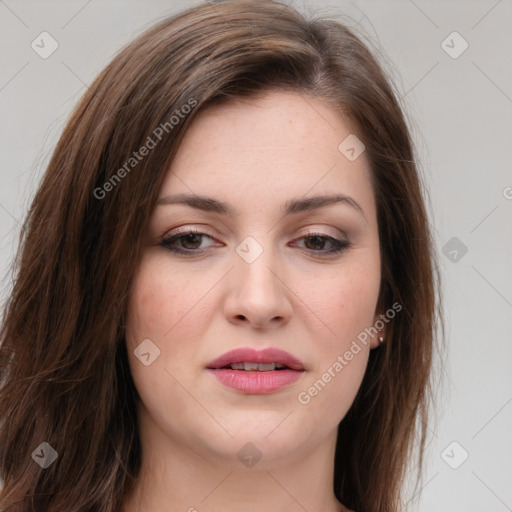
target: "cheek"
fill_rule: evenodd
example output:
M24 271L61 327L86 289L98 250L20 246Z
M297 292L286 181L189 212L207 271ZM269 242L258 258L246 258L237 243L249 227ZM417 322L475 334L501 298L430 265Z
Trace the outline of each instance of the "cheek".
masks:
M184 272L170 269L165 256L152 255L143 259L134 280L128 308L127 341L135 343L147 338L152 339L163 352L170 345L169 340L174 344L185 345L187 332L189 339L195 339L194 333L200 332L203 327L201 320L207 321L206 301L202 300L216 282L215 276L204 276L200 281Z
M148 387L160 383L166 378L164 373L172 346L168 341L183 325L183 319L190 308L188 304L192 299L187 292L193 291L193 286L188 286L185 278L174 273L165 271L165 263L154 257L146 256L142 261L134 277L127 312L126 337L127 349L133 376L138 387ZM144 341L144 353L150 352L150 364L146 366L134 353L141 345Z
M310 281L296 280L300 285L297 293L305 305L311 322L310 329L316 332L318 341L322 340L323 348L322 352L328 357L332 357L333 352L343 352L359 334L374 323L376 309L380 286L380 259L372 252L367 255L360 253L346 260L346 264L323 278L316 278Z
M316 326L312 331L318 333L315 337L316 353L315 362L309 377L305 381L297 396L297 402L309 413L324 417L326 428L335 426L345 415L352 404L358 391L365 373L370 350L369 338L366 343L359 341L358 336L373 325L380 286L380 260L373 251L366 259L361 252L354 258L346 261L346 265L327 280L315 280L315 291L302 287L301 297L307 297L307 305L313 314L309 315Z
M167 428L173 423L168 420L177 408L184 415L193 405L182 390L179 384L185 380L182 374L185 361L192 361L198 347L192 341L200 338L208 319L204 315L204 305L201 305L201 298L212 285L207 281L200 283L192 283L185 273L170 269L167 261L159 255L151 254L143 258L134 278L127 310L126 339L130 369L136 387L144 405L150 411L150 415ZM139 354L150 353L147 366L134 352Z

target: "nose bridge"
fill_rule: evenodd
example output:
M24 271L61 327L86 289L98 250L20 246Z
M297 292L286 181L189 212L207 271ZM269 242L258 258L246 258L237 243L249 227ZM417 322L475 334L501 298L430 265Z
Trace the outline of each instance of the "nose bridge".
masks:
M269 238L267 237L266 241L258 241L252 237L247 237L236 249L238 260L235 265L236 268L237 280L239 279L239 287L245 289L245 296L251 296L266 295L267 300L270 299L269 295L275 296L278 292L279 285L275 282L277 278L274 268L278 266L274 249L268 242Z
M268 321L278 318L282 320L290 316L291 308L283 277L280 276L282 266L273 247L257 240L252 237L247 237L236 249L236 256L234 272L232 274L232 284L230 296L227 302L227 312L233 318L244 318L259 326L265 325Z

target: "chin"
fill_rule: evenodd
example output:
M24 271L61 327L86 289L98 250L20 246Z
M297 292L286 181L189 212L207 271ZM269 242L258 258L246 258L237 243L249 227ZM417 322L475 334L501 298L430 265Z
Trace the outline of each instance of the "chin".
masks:
M212 432L210 428L201 443L217 462L221 460L231 467L242 467L246 460L258 460L257 465L258 469L270 469L279 465L279 461L288 460L292 456L298 456L303 449L307 450L308 443L314 445L316 438L298 417L293 419L293 413L286 417L288 413L269 413L255 412L248 417L246 412L243 417L235 417L232 422L222 423L231 435L219 431L215 438L212 437ZM201 456L205 455L204 451L200 450Z

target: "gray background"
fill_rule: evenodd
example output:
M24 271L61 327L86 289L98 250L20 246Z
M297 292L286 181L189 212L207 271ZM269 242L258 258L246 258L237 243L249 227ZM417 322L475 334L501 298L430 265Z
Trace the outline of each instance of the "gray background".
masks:
M366 35L368 41L386 56L385 65L394 77L404 107L408 113L431 200L431 212L444 280L445 311L447 328L446 373L436 406L438 421L430 426L431 440L428 452L428 466L421 495L410 502L407 510L464 512L512 510L512 364L512 240L509 233L512 208L511 154L512 150L512 0L448 1L407 0L321 1L295 0L294 5L305 11L327 16L348 16L347 23ZM0 0L0 38L2 50L0 73L1 134L0 197L0 271L2 278L2 303L9 289L9 269L18 237L20 222L70 111L88 85L118 49L156 21L196 2L170 1L46 1ZM31 43L45 30L58 42L58 49L45 60L31 48ZM470 46L459 56L465 40Z

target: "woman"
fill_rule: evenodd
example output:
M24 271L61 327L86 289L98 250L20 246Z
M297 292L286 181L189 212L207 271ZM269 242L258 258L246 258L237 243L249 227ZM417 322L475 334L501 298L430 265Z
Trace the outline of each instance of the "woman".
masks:
M349 29L335 21L307 19L291 8L270 0L202 4L159 23L122 50L89 88L65 128L24 224L14 287L4 315L0 359L1 477L0 508L5 511L120 511L219 510L398 511L404 503L402 485L417 434L420 469L425 440L436 317L436 266L422 191L407 126L391 86L371 53Z

